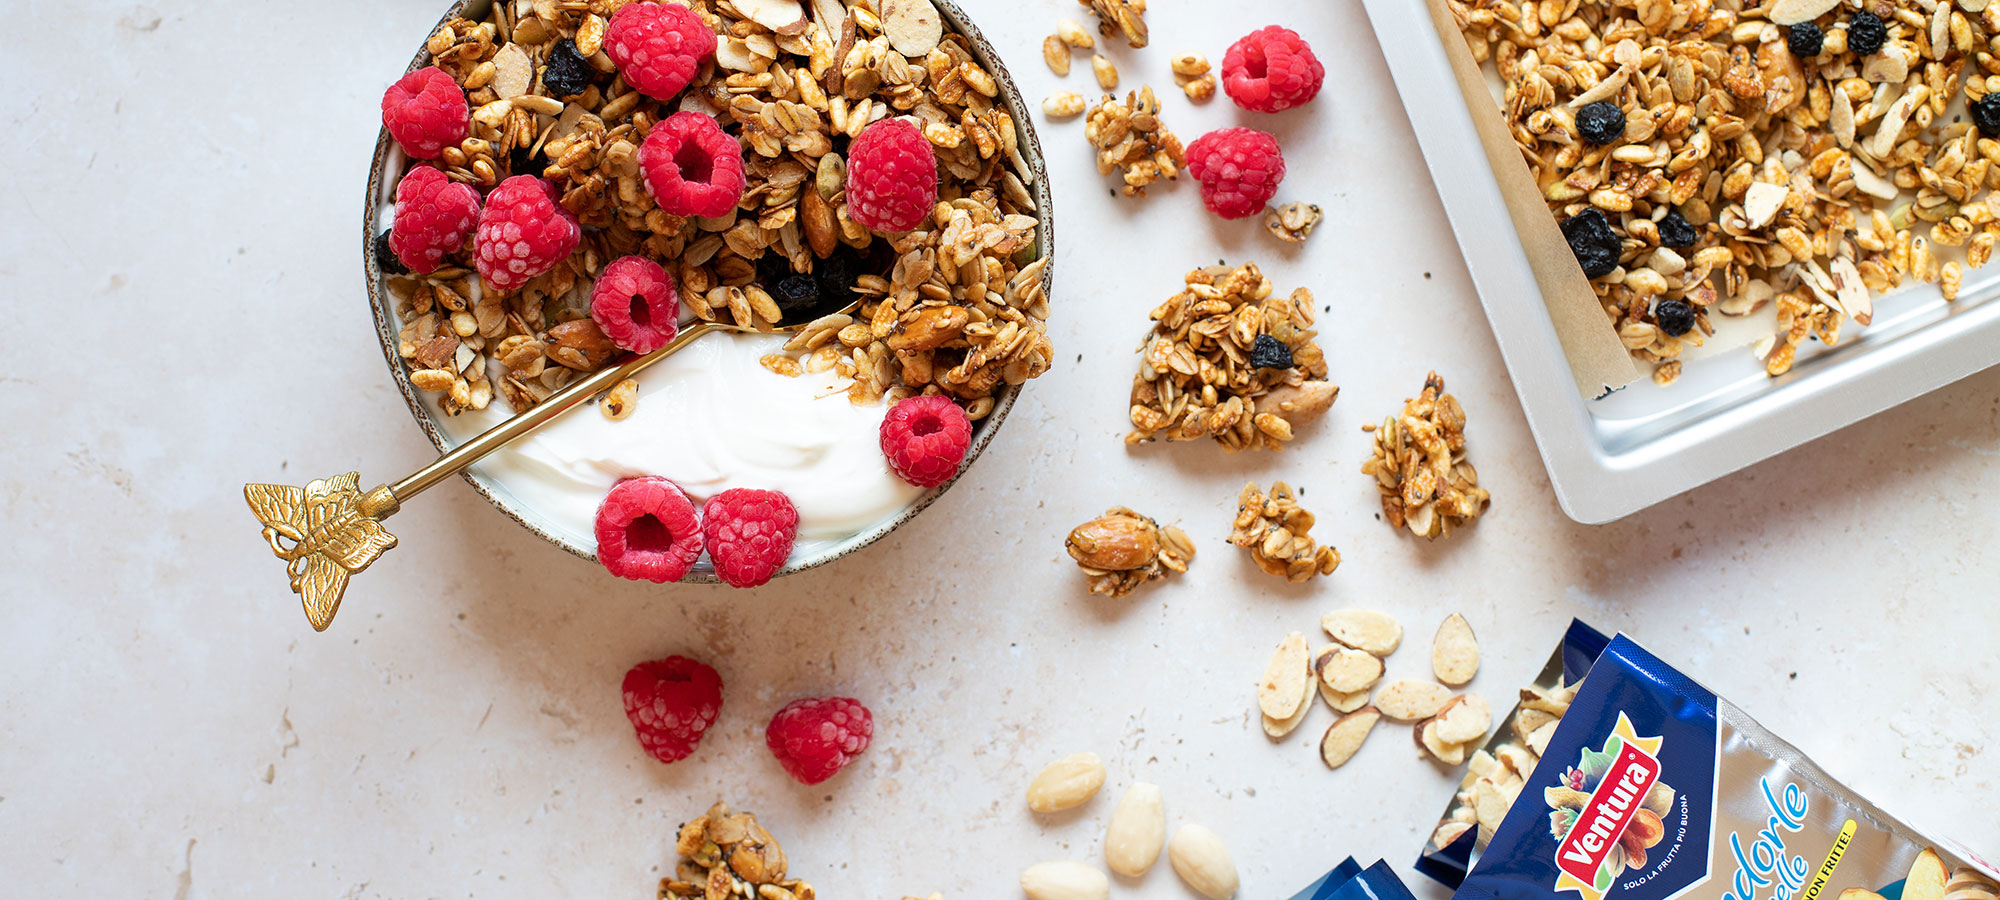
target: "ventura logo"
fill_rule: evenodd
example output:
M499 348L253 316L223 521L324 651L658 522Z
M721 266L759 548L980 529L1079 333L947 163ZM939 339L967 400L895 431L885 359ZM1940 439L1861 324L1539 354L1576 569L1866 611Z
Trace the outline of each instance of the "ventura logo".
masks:
M1629 718L1622 711L1602 750L1583 749L1581 763L1564 774L1564 785L1547 791L1555 811L1551 818L1558 832L1557 863L1561 872L1555 890L1574 891L1586 900L1600 900L1629 865L1642 865L1643 856L1635 856L1631 848L1620 848L1629 828L1641 813L1663 772L1657 755L1663 739L1637 737Z

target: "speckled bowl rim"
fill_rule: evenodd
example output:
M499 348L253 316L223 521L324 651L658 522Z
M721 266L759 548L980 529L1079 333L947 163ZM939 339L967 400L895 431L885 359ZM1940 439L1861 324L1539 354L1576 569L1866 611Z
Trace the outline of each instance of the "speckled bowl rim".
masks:
M396 350L399 325L374 254L377 212L385 197L383 182L394 145L385 128L378 137L367 183L362 238L364 273L371 310L386 364L414 419L439 453L453 447L420 393L414 388ZM1043 291L1052 291L1054 270L1054 209L1045 162L1031 116L1011 76L988 41L952 0L932 0L943 16L947 30L964 35L975 58L993 74L999 87L1001 104L1015 120L1021 154L1035 179L1030 188L1037 202L1037 257L1050 260L1043 270ZM1022 387L1009 385L996 395L993 410L976 425L966 463L950 481L919 496L903 509L856 534L787 564L778 577L821 566L863 549L913 519L949 490L983 453L1013 407ZM505 490L504 482L469 470L461 476L488 503L522 527L575 556L595 562L595 554L555 533L540 516ZM439 20L438 25L469 10L486 10L490 0L457 0ZM713 583L718 581L705 557L683 582ZM431 64L431 54L421 47L406 72Z

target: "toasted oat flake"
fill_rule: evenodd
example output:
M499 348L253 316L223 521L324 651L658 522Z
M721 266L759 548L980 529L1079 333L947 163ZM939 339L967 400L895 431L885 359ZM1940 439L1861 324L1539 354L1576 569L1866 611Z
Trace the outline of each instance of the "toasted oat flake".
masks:
M1294 243L1303 242L1322 219L1320 206L1299 202L1291 202L1278 207L1267 207L1263 221L1267 231L1281 240Z

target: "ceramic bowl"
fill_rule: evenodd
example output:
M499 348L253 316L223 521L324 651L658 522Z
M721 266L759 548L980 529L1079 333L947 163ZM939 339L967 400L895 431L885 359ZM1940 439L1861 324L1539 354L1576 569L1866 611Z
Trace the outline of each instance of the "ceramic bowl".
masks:
M440 413L409 381L408 371L396 351L396 336L402 325L395 312L395 296L388 291L374 255L379 210L392 205L396 174L401 171L402 153L384 129L375 148L365 194L362 260L372 316L389 372L417 424L440 453L455 443L439 423ZM1040 222L1037 232L1037 257L1054 257L1053 205L1043 159L1030 110L997 53L952 0L933 0L944 20L945 30L965 35L975 58L993 74L1000 90L999 100L1012 116L1018 130L1020 151L1035 179L1031 185ZM958 480L920 494L913 502L849 537L795 552L780 577L819 566L860 550L915 518ZM594 562L594 552L515 497L504 481L470 470L462 476L472 489L510 519L561 549ZM1009 386L996 396L993 411L976 424L963 473L984 453L1015 403L1021 387ZM478 20L490 10L490 0L460 0L440 18L439 24L457 15ZM684 581L713 582L717 580L705 555ZM430 53L420 48L406 72L431 64ZM1052 286L1053 265L1044 269L1044 290ZM570 414L589 414L581 409Z

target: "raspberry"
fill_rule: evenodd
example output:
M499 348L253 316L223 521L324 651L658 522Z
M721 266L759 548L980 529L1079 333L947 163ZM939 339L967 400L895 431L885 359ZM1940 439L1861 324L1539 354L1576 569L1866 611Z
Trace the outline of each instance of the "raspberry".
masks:
M608 264L593 285L589 314L601 330L620 348L639 354L649 353L669 343L677 334L678 298L675 283L659 264L640 256L625 256Z
M970 444L971 424L964 411L949 398L941 395L927 395L908 398L895 404L884 417L880 430L880 444L892 470L907 482L920 487L936 487L953 478Z
M676 216L720 217L729 213L739 201L746 184L741 145L708 115L693 110L676 113L653 127L640 148L639 160L648 190L663 211Z
M1275 139L1269 134L1249 128L1233 127L1205 133L1186 148L1188 171L1200 184L1203 203L1213 213L1227 219L1240 219L1258 214L1275 194L1286 170L1282 154Z
M622 480L610 490L598 510L595 526L598 559L612 574L625 578L663 583L681 580L702 552L702 535L698 513L684 492L672 482L656 475Z
M872 714L859 702L849 697L797 699L779 710L767 726L766 743L786 771L802 784L815 785L830 778L869 746L873 732Z
M436 159L447 146L456 146L468 135L469 109L464 93L450 75L435 65L408 74L388 88L382 99L383 124L406 154L416 159Z
M703 61L715 53L716 35L691 8L673 3L633 2L624 6L610 20L604 36L604 48L627 83L644 95L663 101L671 100L691 83Z
M722 683L716 671L709 666L687 657L671 656L664 659L639 663L627 672L622 682L623 704L641 745L647 754L664 763L673 763L690 755L716 719L722 702Z
M1227 50L1222 63L1222 80L1225 91L1238 106L1254 112L1277 112L1307 103L1320 91L1325 70L1304 40L1293 31L1274 25L1251 33L1238 41Z
M490 192L475 234L476 266L488 285L499 290L512 290L548 271L568 256L580 243L581 231L576 217L557 202L557 195L551 183L533 175L517 175L504 180Z
M863 226L883 233L903 233L912 230L930 215L937 196L937 168L932 146L915 124L904 118L885 119L870 125L850 143L847 163L849 168L845 189L850 217Z
M754 587L766 583L787 561L796 535L799 518L796 508L786 495L776 491L738 488L724 491L708 500L702 514L704 540L718 575L726 583L737 588Z
M418 166L411 169L397 185L393 225L386 241L397 259L412 272L429 273L439 268L446 254L456 252L472 232L481 212L478 194L470 186L452 181L439 169L429 166Z

